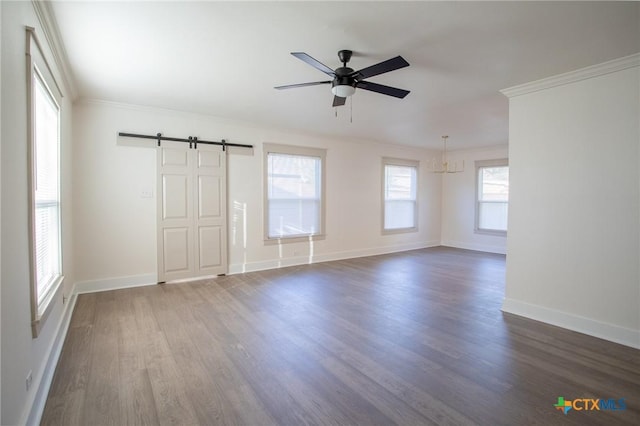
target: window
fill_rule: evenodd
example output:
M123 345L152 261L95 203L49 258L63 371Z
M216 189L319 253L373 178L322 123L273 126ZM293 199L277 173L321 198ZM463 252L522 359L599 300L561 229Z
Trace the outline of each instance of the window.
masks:
M477 161L476 164L477 181L476 200L476 232L500 235L505 235L507 230L508 205L509 191L509 173L508 160L503 159L501 160Z
M383 158L383 233L389 233L417 231L417 175L419 163L417 161Z
M32 28L28 28L29 40L27 51L28 59L28 84L29 120L30 126L28 130L29 156L30 204L29 208L30 228L32 322L32 336L37 337L63 279L61 255L60 204L60 169L59 165L60 139L60 106L61 94L41 50Z
M297 241L301 238L308 240L310 236L314 239L324 237L324 178L325 150L272 144L264 144L265 170L265 240L270 241L287 239L289 241Z

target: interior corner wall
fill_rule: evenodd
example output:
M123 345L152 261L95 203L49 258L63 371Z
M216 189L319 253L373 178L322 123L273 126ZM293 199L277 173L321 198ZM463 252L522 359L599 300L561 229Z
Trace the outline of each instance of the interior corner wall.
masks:
M640 189L639 162L640 72L638 66L513 97L509 109L510 199L505 311L518 314L632 346L640 347L640 277L638 260L640 255Z
M427 159L436 154L427 150L404 146L316 137L227 120L205 115L97 101L84 101L74 104L74 234L77 287L82 288L106 288L153 281L157 275L156 254L156 141L117 137L119 132L186 137L190 135L209 140L225 139L230 142L255 145L253 150L234 149L228 156L229 270L234 273L440 245L440 178L423 171ZM327 148L326 189L326 239L315 242L265 245L263 239L263 171L262 146L264 142L323 148ZM423 159L419 172L419 231L414 233L381 235L382 157ZM142 198L143 189L153 188L154 198Z
M64 304L62 294L70 291L73 280L71 210L72 191L70 154L71 142L71 102L68 97L63 98L61 109L61 188L63 272L65 276L65 288L57 299L38 337L34 339L31 332L29 266L27 134L27 110L25 46L26 41L25 26L34 27L49 61L53 61L44 33L31 2L0 2L1 16L1 123L1 223L1 335L1 425L21 424L37 420L29 419L35 401L42 397L42 385L53 372L51 364L52 347L57 343L62 322L69 310L69 304ZM27 391L25 378L32 371L32 387ZM54 68L57 81L62 84L63 80ZM65 96L68 91L63 87Z
M508 158L508 147L506 145L485 148L451 151L447 153L447 160L452 163L457 162L460 169L464 160L465 167L464 172L452 174L443 174L442 179L442 245L447 246L480 251L504 254L506 253L506 237L475 233L475 195L476 186L475 161L501 159Z

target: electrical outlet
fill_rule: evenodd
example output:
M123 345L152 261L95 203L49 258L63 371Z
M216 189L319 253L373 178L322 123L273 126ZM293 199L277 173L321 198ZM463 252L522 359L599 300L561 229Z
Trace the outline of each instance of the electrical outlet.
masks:
M32 383L32 370L30 370L26 378L26 390L29 391L31 387Z

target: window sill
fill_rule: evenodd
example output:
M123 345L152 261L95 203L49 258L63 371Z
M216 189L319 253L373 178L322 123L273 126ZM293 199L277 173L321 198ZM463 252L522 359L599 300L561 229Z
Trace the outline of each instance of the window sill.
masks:
M475 228L474 233L482 235L498 236L502 237L506 237L507 235L507 231L494 230L476 229Z
M415 227L411 227L413 228L408 228L388 229L383 229L382 231L382 235L389 235L406 233L410 233L417 232L419 228Z
M60 275L48 293L45 299L37 308L37 317L32 320L32 337L37 338L49 315L55 304L59 291L63 288L62 284L64 281L64 276Z
M265 245L276 245L294 243L300 243L311 242L320 240L324 240L327 236L324 234L317 234L315 235L301 236L297 236L274 238L267 238L263 241Z

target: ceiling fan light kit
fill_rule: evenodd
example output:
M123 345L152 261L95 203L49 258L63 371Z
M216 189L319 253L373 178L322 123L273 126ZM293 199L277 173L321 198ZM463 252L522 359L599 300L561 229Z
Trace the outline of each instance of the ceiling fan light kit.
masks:
M345 98L350 96L354 94L355 92L355 87L351 85L347 84L343 84L337 83L333 82L335 83L332 83L332 88L331 90L334 95L340 97Z
M303 61L333 78L332 80L280 86L274 87L278 90L327 84L331 84L331 90L334 96L333 105L335 107L345 105L346 98L352 96L358 88L398 98L404 98L410 91L366 81L364 79L409 66L409 63L403 58L399 56L356 71L346 65L351 60L352 50L339 50L338 56L343 65L333 70L310 56L303 52L291 52L292 55Z

